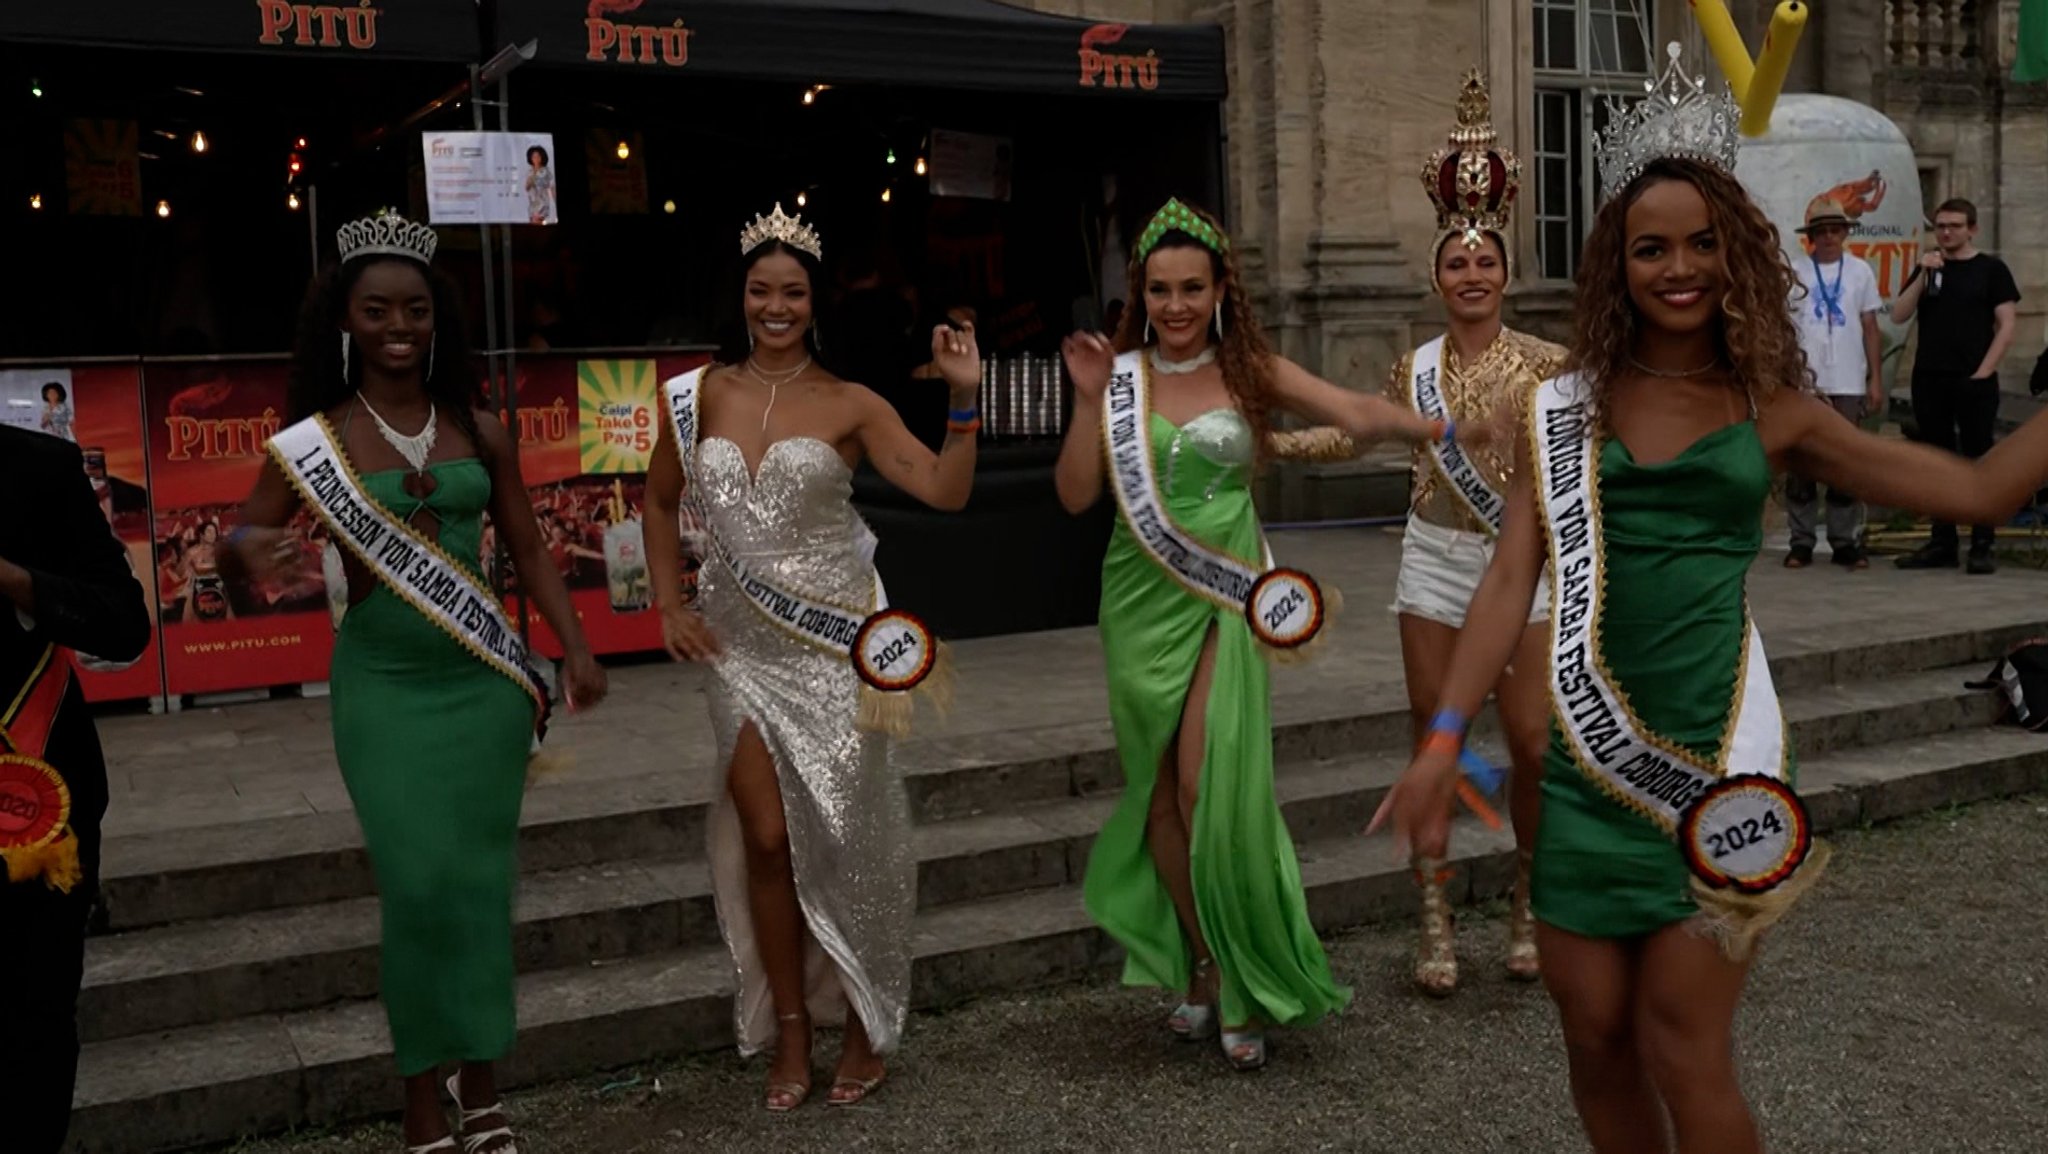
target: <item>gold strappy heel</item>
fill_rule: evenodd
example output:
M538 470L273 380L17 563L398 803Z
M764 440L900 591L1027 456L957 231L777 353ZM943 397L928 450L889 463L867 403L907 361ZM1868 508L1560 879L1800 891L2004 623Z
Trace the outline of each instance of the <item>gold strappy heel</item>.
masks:
M1508 976L1519 981L1536 981L1540 976L1540 961L1536 938L1536 929L1530 898L1532 851L1524 850L1518 853L1517 868L1509 920L1509 941L1505 963Z
M807 1099L812 1088L808 1077L803 1083L770 1081L766 1091L765 1107L769 1112L782 1113L793 1111ZM793 1022L806 1020L806 1013L778 1015L777 1022Z
M1444 891L1444 885L1452 875L1444 859L1417 857L1412 860L1413 875L1421 895L1421 935L1414 970L1414 979L1418 987L1431 996L1444 997L1455 991L1458 978L1452 915Z

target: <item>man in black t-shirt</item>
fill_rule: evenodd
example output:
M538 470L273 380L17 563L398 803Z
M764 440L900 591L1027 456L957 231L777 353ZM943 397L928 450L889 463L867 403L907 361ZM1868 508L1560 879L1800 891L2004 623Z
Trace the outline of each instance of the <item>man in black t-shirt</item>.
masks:
M1975 249L1978 221L1974 204L1954 198L1941 204L1933 218L1938 250L1926 253L1891 307L1892 320L1902 325L1919 315L1919 339L1911 385L1912 403L1920 441L1974 458L1981 456L1992 444L2000 396L1998 369L2015 336L2018 289L2009 268L1998 258ZM1895 563L1904 569L1953 568L1959 560L1957 527L1936 520L1929 543ZM1974 575L1993 572L1994 525L1973 526L1967 570Z

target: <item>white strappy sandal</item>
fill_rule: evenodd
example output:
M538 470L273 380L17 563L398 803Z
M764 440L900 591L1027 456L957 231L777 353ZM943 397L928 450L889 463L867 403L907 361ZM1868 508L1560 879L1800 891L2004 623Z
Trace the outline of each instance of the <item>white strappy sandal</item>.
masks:
M502 1137L509 1140L490 1154L517 1154L516 1142L510 1140L515 1136L509 1125L502 1125L492 1129L473 1134L468 1131L470 1124L485 1117L504 1114L501 1102L495 1102L485 1107L471 1110L463 1105L458 1091L460 1072L450 1075L445 1085L458 1110L459 1122L457 1131L464 1154L476 1154L487 1143Z
M458 1149L455 1136L449 1135L441 1138L430 1143L418 1145L407 1145L407 1154L433 1154L438 1151Z

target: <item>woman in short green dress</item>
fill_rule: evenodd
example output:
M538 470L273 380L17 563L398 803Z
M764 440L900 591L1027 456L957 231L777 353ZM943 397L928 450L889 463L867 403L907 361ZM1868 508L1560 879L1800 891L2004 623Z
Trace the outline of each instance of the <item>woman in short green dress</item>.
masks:
M1575 1104L1595 1154L1668 1150L1666 1118L1678 1150L1751 1154L1762 1147L1734 1069L1733 1018L1753 954L1746 944L1784 908L1781 901L1757 916L1695 880L1673 831L1630 797L1629 762L1604 772L1588 760L1586 670L1612 684L1634 726L1722 778L1735 775L1791 776L1767 680L1757 677L1743 581L1761 545L1761 516L1775 473L1792 469L1880 504L1971 522L2008 515L2048 478L2048 422L2034 420L1978 462L1861 432L1803 386L1808 371L1785 303L1796 282L1771 225L1733 176L1738 115L1729 98L1703 96L1673 63L1665 92L1622 118L1601 142L1604 205L1589 236L1578 280L1577 328L1566 377L1542 390L1516 472L1500 547L1476 595L1442 692L1436 729L1377 817L1422 853L1445 843L1463 725L1511 658L1548 556L1560 606L1589 571L1593 614L1553 613L1559 641L1585 621L1592 657L1552 660L1567 703L1555 709L1532 877L1543 981L1560 1010ZM1538 474L1534 461L1582 459L1587 452L1592 535L1549 522L1565 472ZM1755 745L1772 763L1744 758L1739 719L1755 708L1777 738ZM1588 405L1586 432L1563 416L1570 398ZM1599 561L1597 568L1555 565L1564 550Z
M335 750L375 872L382 916L381 985L399 1072L406 1082L405 1139L414 1154L457 1148L439 1098L438 1067L460 1064L446 1084L462 1118L458 1133L466 1154L503 1154L514 1149L493 1081L493 1066L516 1034L512 923L519 813L536 722L534 698L386 587L344 548L349 606L339 628L330 674ZM594 706L605 694L605 675L591 657L562 579L541 543L511 435L493 415L475 409L480 393L451 285L430 266L432 230L390 217L343 227L340 263L315 280L302 316L289 399L292 422L323 414L369 496L480 581L482 518L488 512L541 614L565 645L564 693L572 709ZM304 556L287 529L300 498L275 460L267 461L233 536L236 557L261 576Z
M1241 611L1196 594L1153 559L1120 515L1105 557L1100 618L1113 724L1127 789L1095 843L1084 884L1087 909L1127 951L1126 982L1188 991L1168 1025L1185 1038L1207 1038L1222 1022L1222 1047L1235 1067L1254 1069L1266 1060L1262 1023L1310 1023L1346 1004L1350 993L1334 981L1307 913L1296 857L1274 793L1268 659ZM1335 457L1378 438L1423 442L1444 434L1444 427L1378 397L1331 385L1269 351L1220 226L1206 214L1169 201L1137 245L1130 280L1143 291L1125 314L1115 345L1093 334L1069 337L1064 350L1077 401L1057 471L1059 497L1071 513L1089 509L1104 492L1103 395L1119 362L1143 375L1153 465L1164 513L1188 537L1255 570L1264 568L1264 544L1249 485L1263 443L1282 453L1311 452L1318 440L1292 433L1267 440L1271 410L1285 408L1338 427L1316 430Z

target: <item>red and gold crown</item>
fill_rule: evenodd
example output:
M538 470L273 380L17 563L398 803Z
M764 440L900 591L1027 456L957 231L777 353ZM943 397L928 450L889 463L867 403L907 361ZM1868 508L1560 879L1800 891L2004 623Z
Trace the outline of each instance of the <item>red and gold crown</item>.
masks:
M1490 98L1485 82L1477 69L1467 72L1457 104L1457 124L1449 136L1449 144L1431 155L1420 174L1422 182L1437 211L1439 231L1435 249L1452 236L1459 236L1468 247L1477 247L1486 231L1506 236L1520 182L1520 161L1511 153L1496 147L1498 138L1490 119Z

